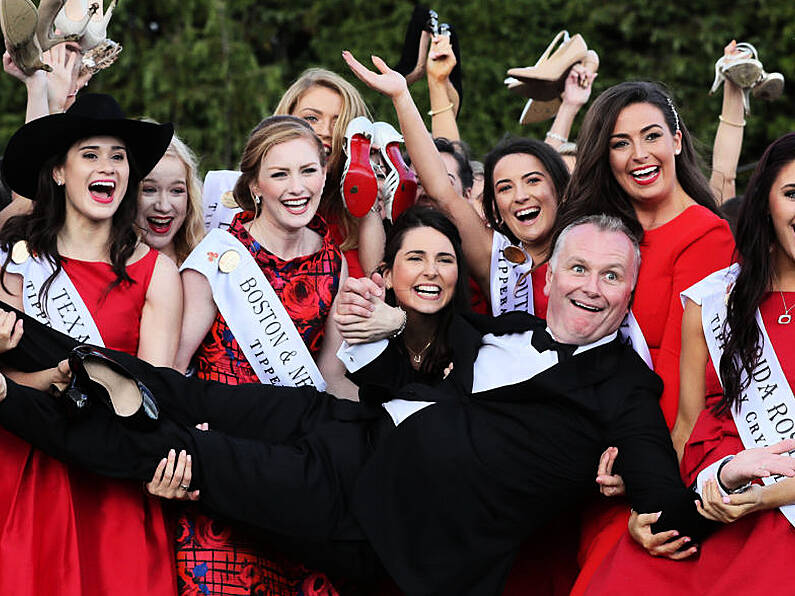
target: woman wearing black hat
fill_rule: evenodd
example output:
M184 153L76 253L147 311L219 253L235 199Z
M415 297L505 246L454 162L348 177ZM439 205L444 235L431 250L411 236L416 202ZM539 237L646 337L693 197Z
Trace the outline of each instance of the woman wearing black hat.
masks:
M33 120L14 133L5 150L1 173L14 192L33 200L32 214L11 218L0 230L0 299L76 339L121 350L161 366L171 366L176 352L182 312L181 286L174 262L139 242L133 227L138 183L162 157L173 135L173 126L127 120L115 100L107 95L85 94L67 112ZM160 506L144 494L139 485L103 480L71 469L0 430L0 540L4 553L0 560L0 592L31 595L46 592L93 594L175 594L175 580L171 557L171 543ZM66 366L36 372L7 374L23 383L43 389L68 381Z

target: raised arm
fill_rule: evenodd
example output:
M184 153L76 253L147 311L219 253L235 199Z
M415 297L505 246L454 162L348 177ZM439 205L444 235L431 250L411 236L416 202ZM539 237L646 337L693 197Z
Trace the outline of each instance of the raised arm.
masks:
M430 102L431 130L433 138L443 137L453 141L460 141L460 136L456 120L456 109L455 102L448 95L449 76L456 64L456 59L451 46L449 35L435 35L432 40L430 50L428 54L426 68Z
M710 179L710 185L718 205L737 195L735 186L737 165L739 161L742 145L745 124L743 104L742 89L727 78L724 80L722 108L713 147L712 164L712 173ZM736 51L736 42L732 41L724 50L724 56L732 56Z
M408 153L427 194L437 207L451 217L462 237L465 256L471 272L481 286L488 288L492 234L466 199L457 193L449 181L446 168L412 99L402 75L390 69L382 59L373 55L372 60L379 72L373 72L356 60L350 52L345 51L342 56L356 76L370 87L391 98L395 107ZM484 279L487 285L481 284Z

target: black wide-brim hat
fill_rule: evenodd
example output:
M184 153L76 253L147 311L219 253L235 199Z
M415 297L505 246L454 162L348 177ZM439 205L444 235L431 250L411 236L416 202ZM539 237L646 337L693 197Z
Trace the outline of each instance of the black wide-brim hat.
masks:
M40 171L46 162L55 156L65 154L72 145L82 139L95 136L111 136L123 139L131 164L128 184L135 185L152 170L165 153L173 136L173 124L158 124L124 118L124 113L114 98L109 95L88 93L80 95L74 103L65 113L49 115L26 123L13 135L7 144L2 162L2 175L9 188L28 199L36 199Z

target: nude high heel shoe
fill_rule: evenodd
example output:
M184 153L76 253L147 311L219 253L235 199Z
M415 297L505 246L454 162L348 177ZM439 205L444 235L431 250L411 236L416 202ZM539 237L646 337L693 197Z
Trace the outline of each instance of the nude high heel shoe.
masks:
M528 99L522 112L519 119L520 124L524 125L535 123L554 118L562 102L562 98L559 97L549 101L540 101L533 99ZM599 65L599 58L597 53L593 50L588 50L585 57L582 61L583 66L591 73L597 73ZM524 94L526 91L522 82L515 79L511 79L516 83L510 84L510 78L505 81L510 89Z
M95 13L100 10L100 3L94 2L89 6L87 6L87 0L66 0L64 7L58 13L55 20L55 26L62 34L71 35L82 36L85 32L89 22ZM76 13L80 15L80 18L74 20L68 13Z
M577 34L571 38L566 30L558 33L534 66L521 68L513 68L507 71L508 76L519 80L527 85L527 92L534 100L545 101L553 100L562 93L569 70L574 64L584 59L588 49L582 36ZM552 51L556 44L562 40L561 44L553 53Z
M65 0L42 0L38 8L29 0L0 0L0 28L8 45L9 53L15 65L27 75L31 75L37 70L52 71L52 67L42 62L42 53L55 45L69 41L78 41L77 35L54 35L54 21Z

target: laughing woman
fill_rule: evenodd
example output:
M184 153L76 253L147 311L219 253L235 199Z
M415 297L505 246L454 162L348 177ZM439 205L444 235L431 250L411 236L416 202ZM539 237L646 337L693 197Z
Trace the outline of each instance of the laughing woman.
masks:
M197 377L228 384L259 383L277 385L326 387L340 397L356 397L356 388L344 376L344 367L335 354L342 340L329 316L338 290L347 275L346 264L325 222L317 213L326 177L326 153L322 142L305 120L291 116L273 116L260 123L250 136L241 159L241 174L234 188L234 198L243 211L237 215L227 231L213 229L181 265L186 306L176 368L185 371L195 354ZM215 594L237 594L245 586L272 594L295 595L330 584L326 577L278 553L278 544L266 544L239 528L210 518L197 511L189 511L179 519L177 567L182 591L209 590Z
M127 120L111 96L86 94L65 113L43 117L26 124L8 141L2 173L14 192L34 200L32 214L10 218L0 231L2 265L0 295L2 300L78 340L125 351L159 366L173 366L182 311L181 287L174 263L137 240L134 228L137 184L162 157L174 132L172 126ZM159 502L145 496L139 484L102 479L59 463L5 432L0 432L0 592L29 595L51 592L82 594L174 594L175 573L161 562L174 555ZM44 389L70 380L60 367L30 373L6 372L24 384Z
M202 189L198 174L198 161L192 150L175 134L163 157L141 183L139 188L136 224L142 239L146 244L172 259L180 266L204 235L202 216Z

